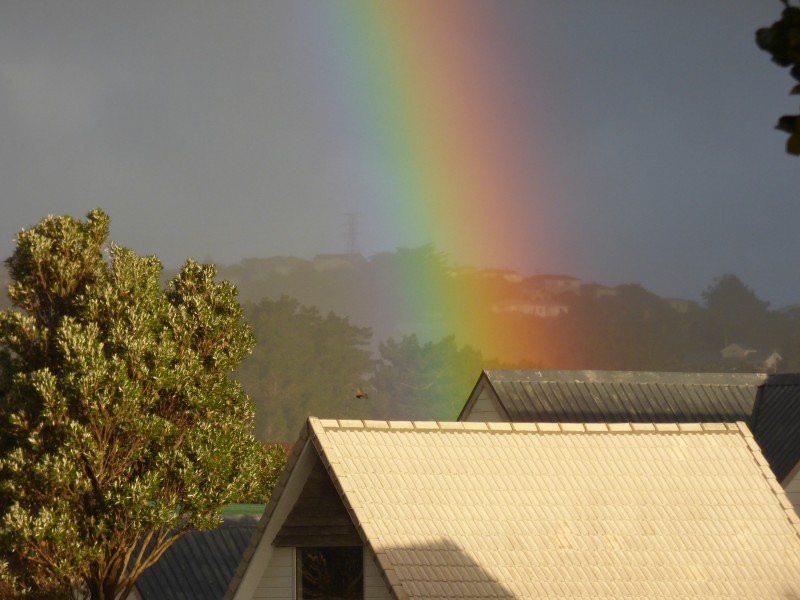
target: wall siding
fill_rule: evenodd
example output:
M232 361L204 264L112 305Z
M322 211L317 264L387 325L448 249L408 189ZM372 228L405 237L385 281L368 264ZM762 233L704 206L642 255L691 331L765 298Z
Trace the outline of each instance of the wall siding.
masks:
M260 600L294 600L295 592L295 566L294 562L295 548L289 547L276 547L271 561L259 583L253 598ZM391 594L379 572L376 563L368 552L364 552L364 600L391 600Z
M389 589L379 572L377 565L368 551L364 551L364 596L365 600L392 600Z
M793 505L796 511L800 516L800 472L799 470L788 483L785 482L784 489L789 500Z
M361 539L325 467L317 460L310 473L296 502L272 542L275 547L354 546L361 546Z
M273 551L272 558L259 583L254 594L253 599L288 600L294 600L294 555L295 549L290 547L275 547Z
M472 422L501 422L506 419L499 413L491 399L491 392L485 388L480 393L473 406L469 414L465 420Z

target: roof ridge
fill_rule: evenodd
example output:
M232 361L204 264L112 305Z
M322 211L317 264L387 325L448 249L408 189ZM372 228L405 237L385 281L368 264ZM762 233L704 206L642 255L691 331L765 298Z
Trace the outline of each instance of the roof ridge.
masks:
M681 387L758 387L768 381L771 376L764 373L740 373L708 372L701 373L681 371L569 370L550 370L486 369L481 374L494 383L523 382L541 384L549 384L570 382L579 383L589 382L599 384L619 383L645 385L652 384L662 384Z
M794 530L796 536L800 539L800 517L786 494L785 490L777 479L762 451L749 428L743 423L742 433L743 437L754 461L758 465L761 475L766 481L777 500L791 526Z
M347 430L417 431L445 431L454 432L467 431L545 433L742 433L741 427L747 427L743 422L608 422L601 423L585 422L481 422L459 421L394 421L343 419L319 419L312 417L308 420L316 437L326 431Z

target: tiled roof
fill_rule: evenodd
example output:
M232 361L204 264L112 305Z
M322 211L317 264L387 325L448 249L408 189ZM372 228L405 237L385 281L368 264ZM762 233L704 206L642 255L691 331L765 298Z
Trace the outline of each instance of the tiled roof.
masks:
M157 562L140 576L136 586L142 600L220 600L224 595L244 551L257 527L259 515L225 516L221 525L213 530L191 532L176 541Z
M800 596L800 523L745 424L466 423L336 421L309 419L304 446L312 443L395 598L603 598L722 597L783 598ZM272 504L258 528L264 532ZM277 490L272 503L280 503L281 492Z
M476 391L484 380L489 385L511 422L725 422L746 421L780 481L800 459L800 374L771 375L751 373L675 373L620 371L574 371L488 370L483 372ZM458 419L465 418L475 399L474 391Z

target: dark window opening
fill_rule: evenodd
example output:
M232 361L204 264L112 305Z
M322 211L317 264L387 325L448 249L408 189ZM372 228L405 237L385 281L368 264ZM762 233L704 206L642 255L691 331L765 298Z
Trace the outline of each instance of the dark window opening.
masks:
M297 549L297 598L304 600L363 600L363 555L361 547L312 547Z

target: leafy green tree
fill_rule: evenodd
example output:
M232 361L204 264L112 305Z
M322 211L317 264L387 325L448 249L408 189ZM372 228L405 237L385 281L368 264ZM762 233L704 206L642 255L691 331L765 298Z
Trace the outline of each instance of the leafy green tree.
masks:
M799 83L800 79L800 7L790 5L789 0L781 0L784 7L780 19L768 27L759 28L756 33L756 42L759 47L770 54L773 62L782 67L790 67L790 74ZM786 144L786 151L793 155L800 155L800 115L785 115L779 118L776 128L789 134ZM794 84L790 94L800 94L800 84Z
M379 404L382 418L395 419L422 419L451 420L455 419L483 369L497 367L485 360L480 352L468 346L458 347L453 336L448 336L437 342L420 343L416 335L411 334L398 342L391 338L379 345L380 359L371 384L375 392L375 401Z
M265 299L259 303L245 306L246 318L252 326L257 342L252 355L245 360L236 375L256 405L256 434L259 439L270 442L293 440L308 416L340 418L368 416L372 410L367 398L357 398L359 389L363 391L374 364L368 345L371 337L371 329L357 326L331 312L322 317L318 309L301 305L298 301L284 296L277 300Z
M553 368L572 369L637 369L642 370L677 369L681 355L680 316L661 298L637 284L627 284L616 287L614 296L602 297L577 297L571 300L569 313L543 323L540 335L547 342Z
M262 459L261 465L257 472L259 477L259 483L256 487L251 487L249 495L243 496L237 499L237 503L261 504L265 504L269 501L272 492L277 485L281 475L286 465L288 457L288 446L280 443L263 444L266 451Z
M12 281L8 293L16 309L0 311L0 562L5 561L5 580L29 597L58 597L69 593L104 600L127 596L137 579L176 539L193 529L206 529L218 524L221 506L249 495L257 486L265 451L251 434L253 405L230 375L254 343L230 283L215 283L215 268L188 260L164 290L158 282L162 267L158 260L106 242L110 218L97 209L83 222L67 216L49 217L18 234L15 251L6 262Z
M714 280L714 283L701 293L707 310L707 325L710 329L710 339L715 349L720 348L725 344L742 342L757 345L765 343L773 337L772 315L768 309L769 303L758 298L754 291L733 274L726 274Z

